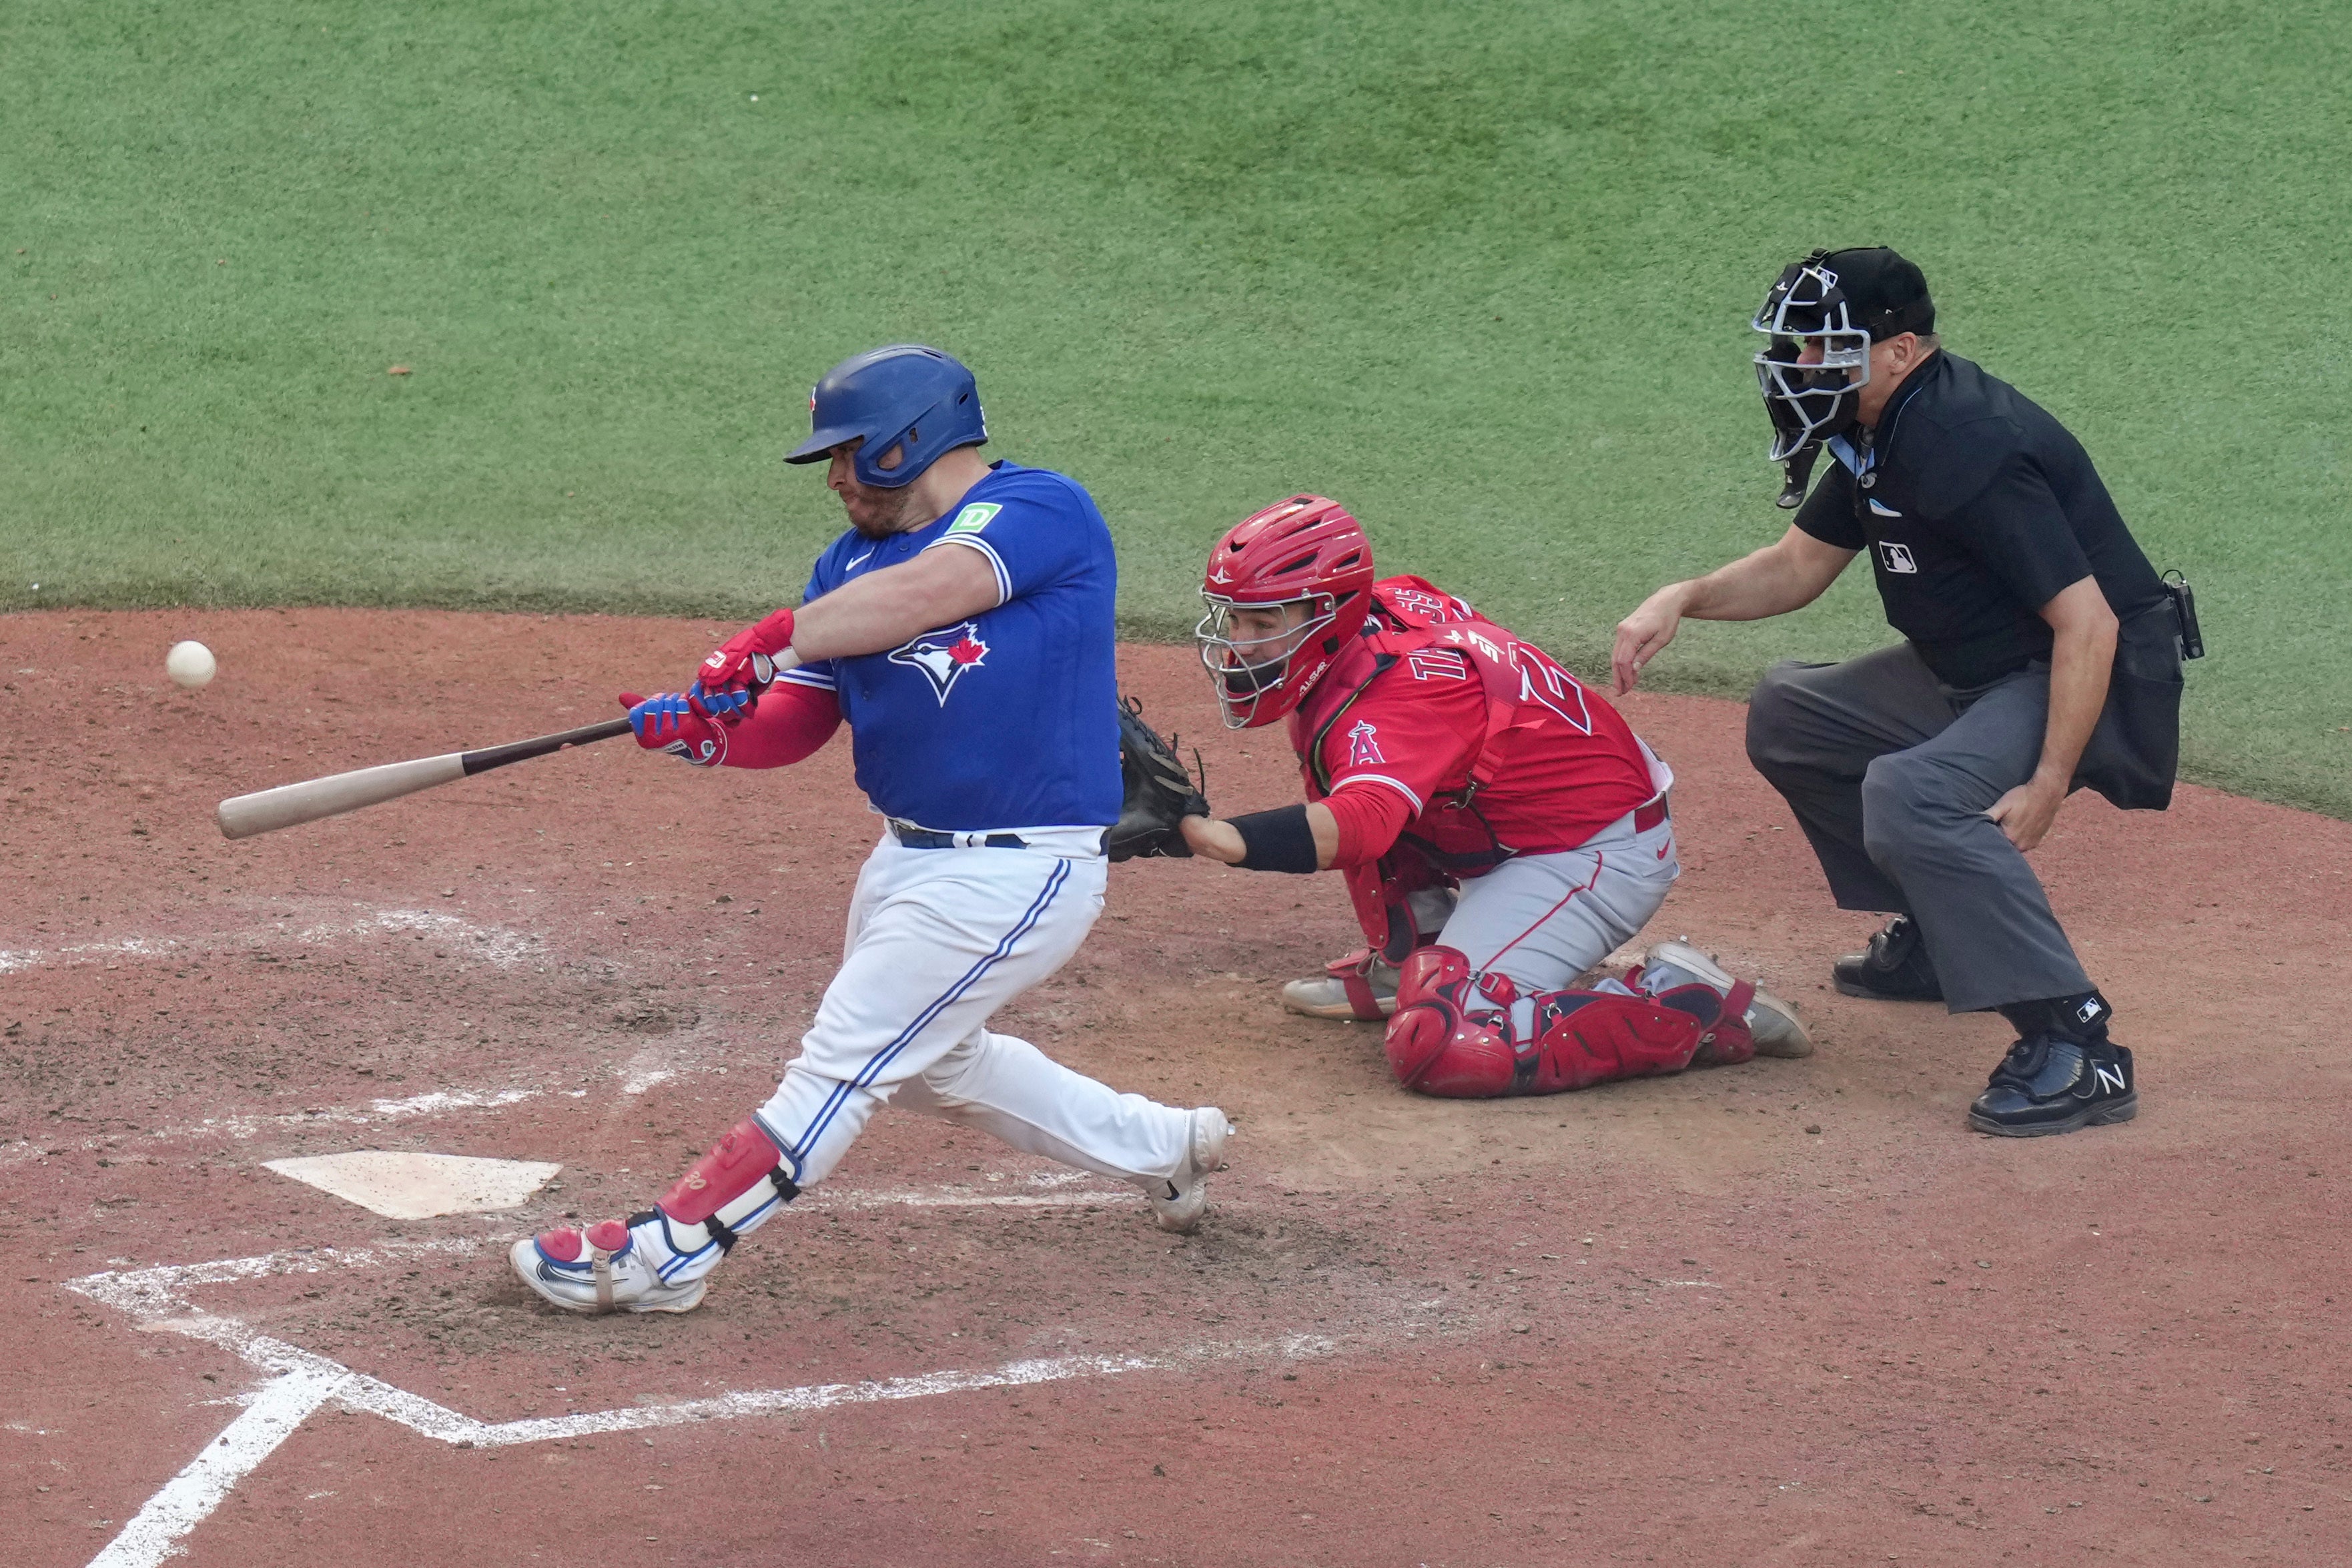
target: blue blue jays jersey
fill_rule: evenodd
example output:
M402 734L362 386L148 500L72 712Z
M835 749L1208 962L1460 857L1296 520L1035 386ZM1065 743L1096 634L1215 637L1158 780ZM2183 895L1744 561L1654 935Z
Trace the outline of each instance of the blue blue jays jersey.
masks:
M1002 461L946 517L881 542L847 531L819 556L806 590L807 600L932 548L971 548L987 559L996 576L999 603L972 619L929 630L887 652L810 663L783 679L834 689L852 732L856 783L884 815L941 831L1112 825L1119 816L1123 791L1118 762L1115 654L1116 558L1107 526L1087 491L1065 475Z

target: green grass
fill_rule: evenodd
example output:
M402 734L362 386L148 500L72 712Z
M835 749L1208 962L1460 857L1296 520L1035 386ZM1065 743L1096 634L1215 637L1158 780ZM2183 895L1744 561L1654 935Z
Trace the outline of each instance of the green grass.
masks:
M750 614L792 595L839 516L812 473L780 467L815 374L845 353L894 338L938 341L979 368L1001 454L1069 469L1094 488L1120 538L1131 630L1177 635L1206 542L1244 510L1297 487L1328 489L1359 510L1390 568L1424 570L1588 666L1617 617L1657 581L1704 568L1778 532L1743 321L1778 266L1816 243L1895 243L1927 267L1951 345L2021 384L2081 433L2153 557L2197 579L2213 657L2193 670L2187 755L2197 777L2352 816L2352 569L2343 540L2352 318L2343 301L2352 139L2341 89L2352 11L2315 1L1994 0L1820 17L1721 1L1269 5L1013 0L999 4L150 4L14 0L0 22L0 605L323 603ZM1657 669L1685 688L1735 692L1774 657L1844 655L1886 637L1860 571L1807 614L1761 626L1695 628Z

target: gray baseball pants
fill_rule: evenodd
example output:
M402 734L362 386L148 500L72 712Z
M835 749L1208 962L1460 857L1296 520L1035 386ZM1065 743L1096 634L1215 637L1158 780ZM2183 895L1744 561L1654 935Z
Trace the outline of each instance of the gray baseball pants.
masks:
M1984 813L2006 792L2029 781L2039 762L2048 714L2048 669L2039 665L1969 692L1944 687L1906 642L1832 666L1785 662L1769 671L1751 696L1746 742L1752 763L1787 799L1816 853L1839 908L1909 914L1916 920L1952 1012L1979 1011L2011 1003L2079 994L2094 990L2026 858Z

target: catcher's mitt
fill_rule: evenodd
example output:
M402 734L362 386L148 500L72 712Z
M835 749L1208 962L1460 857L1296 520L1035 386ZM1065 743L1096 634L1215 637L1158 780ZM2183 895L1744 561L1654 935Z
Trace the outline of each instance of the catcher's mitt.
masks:
M1202 793L1204 774L1198 782L1172 747L1139 718L1140 701L1129 697L1118 704L1124 798L1120 818L1106 836L1105 850L1110 861L1153 856L1188 858L1192 854L1178 826L1184 816L1208 816L1210 807Z

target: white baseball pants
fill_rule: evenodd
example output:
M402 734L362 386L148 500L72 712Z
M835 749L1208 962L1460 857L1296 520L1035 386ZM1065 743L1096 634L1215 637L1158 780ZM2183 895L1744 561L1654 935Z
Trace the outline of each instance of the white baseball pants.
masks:
M775 1094L754 1114L803 1187L829 1174L874 1111L887 1101L982 1129L1015 1148L1137 1184L1174 1176L1189 1156L1190 1112L1112 1089L1051 1059L1029 1043L983 1026L1000 1006L1055 973L1076 950L1103 908L1108 863L1098 852L1059 853L1035 845L1071 836L1048 831L1032 837L1033 847L906 848L887 833L861 870L850 905L845 958Z

